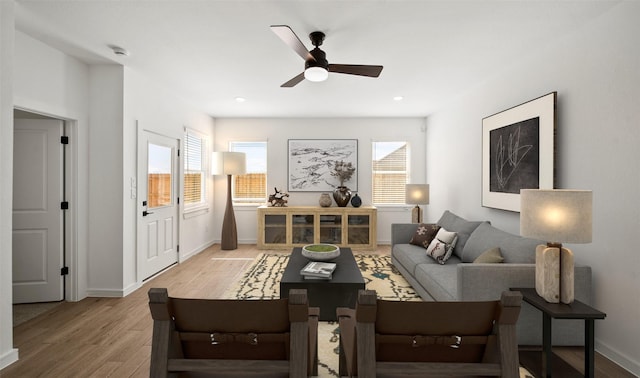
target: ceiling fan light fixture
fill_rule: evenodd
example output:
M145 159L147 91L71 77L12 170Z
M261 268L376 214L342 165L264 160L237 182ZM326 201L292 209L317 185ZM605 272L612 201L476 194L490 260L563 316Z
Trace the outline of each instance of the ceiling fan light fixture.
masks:
M304 74L305 79L306 79L313 82L320 82L325 81L328 77L328 70L322 67L314 66L305 69Z

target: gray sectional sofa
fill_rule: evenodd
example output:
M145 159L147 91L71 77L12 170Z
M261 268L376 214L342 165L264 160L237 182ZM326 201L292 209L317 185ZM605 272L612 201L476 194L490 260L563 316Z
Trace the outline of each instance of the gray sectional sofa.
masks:
M442 265L426 254L426 248L408 243L416 232L418 224L392 224L391 247L392 262L423 299L430 301L478 301L499 299L502 292L514 287L535 287L535 249L542 241L517 236L495 228L487 221L468 221L446 210L437 224L448 231L458 232L458 240L449 259ZM519 345L542 345L542 314L524 301L517 326L518 341ZM560 320L554 319L552 324L553 334L552 345L584 345L584 322L577 320ZM586 266L575 266L575 298L587 304L591 304L591 268ZM472 263L481 253L498 246L505 261L502 263Z

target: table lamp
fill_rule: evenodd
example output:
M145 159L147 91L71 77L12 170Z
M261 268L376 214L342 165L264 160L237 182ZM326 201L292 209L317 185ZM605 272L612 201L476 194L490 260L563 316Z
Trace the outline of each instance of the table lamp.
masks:
M562 246L562 242L571 243L588 243L592 241L592 191L580 190L566 190L556 189L548 190L524 189L520 191L521 198L520 231L522 236L535 238L550 241L545 245L539 245L536 249L535 284L536 292L548 302L553 303L572 303L574 299L574 257L572 251Z
M227 175L227 201L223 220L221 238L221 250L232 250L237 249L237 231L235 217L233 209L232 196L232 175L238 175L246 173L246 157L244 153L238 152L214 152L212 158L212 175Z
M412 223L422 223L422 210L418 205L424 205L429 204L429 184L406 184L405 200L407 204L416 204L412 211Z

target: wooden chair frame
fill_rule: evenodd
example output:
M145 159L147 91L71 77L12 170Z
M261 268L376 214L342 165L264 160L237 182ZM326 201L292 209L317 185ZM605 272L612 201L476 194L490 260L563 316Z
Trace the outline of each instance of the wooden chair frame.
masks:
M210 333L216 331L211 329L197 330L201 333L189 332L181 332L176 328L175 308L180 300L169 296L166 288L151 288L148 293L150 310L154 322L150 368L150 377L176 376L180 373L187 372L203 373L207 376L227 377L232 376L274 376L305 377L317 374L317 321L319 312L317 308L309 308L306 290L291 290L285 304L288 308L288 321L290 325L287 335L289 341L288 350L289 356L288 360L248 359L220 359L190 358L183 350L180 339L187 337L211 337L211 344L215 343L214 338L223 338L227 335L248 340L247 345L254 341L259 342L256 333L234 334ZM207 309L219 309L216 311L225 311L225 306L239 300L226 299L214 300L199 299ZM255 316L260 317L273 316L264 311L264 306L258 301L246 300L254 311ZM255 333L265 330L256 329Z
M353 376L354 364L357 364L357 377L408 377L445 376L466 376L473 375L515 378L519 377L519 364L515 325L520 311L522 296L519 292L504 291L500 301L495 301L495 313L487 326L490 331L485 335L444 334L428 335L383 335L378 332L380 324L376 323L379 312L378 305L381 301L377 299L375 291L360 290L355 310L342 308L337 309L340 326L340 350L341 358L340 375ZM449 347L456 348L466 345L487 343L480 346L483 350L481 360L473 362L457 362L450 357L448 362L430 361L421 362L407 361L399 362L378 360L376 351L384 341L392 339L412 342L418 346L424 346L428 339L430 344L442 343L441 349L455 357L455 351L447 351ZM429 310L443 309L453 303L459 309L465 302L414 302L410 306L430 306ZM396 316L401 321L415 315L407 311L403 311ZM459 314L464 319L472 318L468 312ZM447 328L445 319L435 327ZM412 302L395 302L400 304ZM425 317L424 322L431 321ZM482 302L466 302L479 304ZM402 307L397 305L396 310Z

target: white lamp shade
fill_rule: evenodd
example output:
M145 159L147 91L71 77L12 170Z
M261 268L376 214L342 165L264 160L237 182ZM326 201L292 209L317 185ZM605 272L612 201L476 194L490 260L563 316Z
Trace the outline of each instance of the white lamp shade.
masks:
M325 69L321 67L315 66L311 66L313 67L308 67L304 72L304 77L308 80L314 82L319 82L327 80L328 76L328 71Z
M423 204L429 204L429 184L406 184L405 200L407 204L414 204L418 205Z
M212 157L212 175L240 175L246 173L246 157L245 153L239 152L213 152Z
M520 232L522 236L535 238L549 242L566 243L588 243L592 241L592 191L580 190L563 190L559 189L549 190L523 189L520 193L521 197Z

